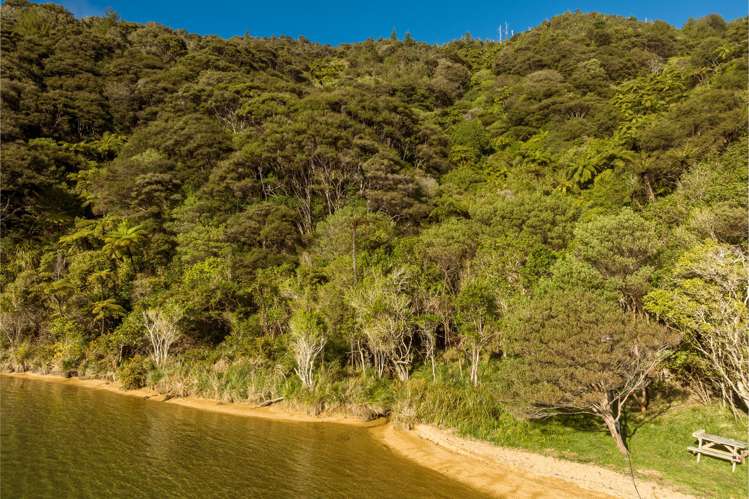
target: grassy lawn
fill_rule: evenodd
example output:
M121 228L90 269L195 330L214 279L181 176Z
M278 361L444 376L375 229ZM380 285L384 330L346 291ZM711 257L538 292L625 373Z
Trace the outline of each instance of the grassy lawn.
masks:
M629 423L632 464L638 477L680 485L685 491L711 497L749 497L749 466L742 464L732 473L730 463L704 456L699 464L693 455L687 451L687 446L693 444L692 432L699 429L723 436L747 441L747 420L736 421L729 412L718 405L707 406L689 405L652 407L649 415L634 418ZM519 447L577 461L602 464L628 474L627 461L618 453L610 436L597 428L586 426L582 420L561 422L529 423L517 422L508 416L501 418L498 425L491 431L473 435L506 446Z

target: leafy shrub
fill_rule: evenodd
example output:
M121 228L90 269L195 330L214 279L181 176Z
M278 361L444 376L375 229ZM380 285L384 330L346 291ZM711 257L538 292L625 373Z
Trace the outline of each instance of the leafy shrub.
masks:
M121 365L117 371L116 377L122 388L128 390L142 388L146 385L149 371L154 367L150 359L141 355L137 355Z

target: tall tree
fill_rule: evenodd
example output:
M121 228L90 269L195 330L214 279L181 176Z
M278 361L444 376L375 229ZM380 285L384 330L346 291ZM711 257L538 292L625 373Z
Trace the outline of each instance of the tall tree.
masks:
M534 297L516 305L507 334L506 351L511 360L511 369L515 374L514 391L525 414L536 418L559 414L589 413L602 420L621 453L628 454L623 421L626 415L628 400L647 380L678 340L678 335L657 324L624 312L617 306L586 290L551 290L538 297Z
M499 308L497 290L493 288L488 279L477 276L471 276L464 279L461 283L461 288L456 298L455 304L456 310L456 318L461 336L461 345L468 354L470 362L470 381L476 387L479 383L479 368L482 352L498 334L498 324Z
M413 355L413 333L411 301L407 293L408 277L405 269L399 268L386 275L377 269L364 278L358 287L351 292L350 302L356 313L356 319L366 338L368 347L374 358L375 369L379 377L382 377L388 363L400 380L404 381L409 378Z
M325 323L322 315L317 309L315 292L309 286L299 289L288 289L293 295L292 312L289 322L290 345L297 365L295 371L305 388L312 389L315 384L314 371L317 359L321 354L327 342Z

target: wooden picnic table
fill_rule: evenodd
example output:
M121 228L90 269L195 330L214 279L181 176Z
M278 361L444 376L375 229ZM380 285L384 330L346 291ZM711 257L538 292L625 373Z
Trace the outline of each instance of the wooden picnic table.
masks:
M735 472L736 464L741 464L749 454L749 443L706 433L702 428L691 435L698 440L698 447L688 447L688 451L695 453L698 463L702 454L729 461L732 465L732 472Z

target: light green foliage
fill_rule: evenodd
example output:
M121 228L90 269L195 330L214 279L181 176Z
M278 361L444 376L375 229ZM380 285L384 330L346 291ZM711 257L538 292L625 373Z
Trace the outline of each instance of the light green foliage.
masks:
M56 370L64 372L71 370L75 370L80 364L83 359L85 351L86 343L85 339L78 325L71 321L63 318L59 318L52 321L49 326L51 334L56 340L52 348L52 364Z
M665 287L653 291L645 297L646 309L664 319L687 334L693 347L707 358L707 368L718 372L724 398L733 406L733 395L739 396L745 409L749 404L749 315L747 309L747 255L739 249L723 244L708 242L693 248L680 257L672 271L672 280Z
M344 59L333 58L319 61L314 61L310 66L310 74L315 85L321 87L326 87L335 86L340 80L342 75L349 66L349 62Z
M147 375L151 366L150 361L147 357L136 355L120 366L117 371L116 378L123 388L127 390L143 388L147 383Z
M117 304L114 299L110 298L103 300L93 303L91 312L93 316L93 320L102 322L102 332L104 328L104 323L106 319L122 317L125 312L124 308Z
M745 240L748 228L746 216L747 206L746 186L749 179L743 145L737 143L718 158L711 158L701 163L682 177L678 188L673 195L663 201L661 210L655 211L655 215L662 217L672 217L683 225L677 233L682 245L680 249L686 249L708 238L731 244L739 244Z
M501 313L502 304L498 303L497 289L493 286L491 281L484 276L474 274L463 278L460 290L455 300L455 317L461 337L461 345L470 358L471 369L470 380L475 385L479 384L479 364L482 351L496 338L498 331L497 321Z
M355 312L356 320L366 340L367 346L374 359L374 366L379 377L383 375L388 364L402 381L408 379L413 358L412 346L413 348L412 312L410 305L410 297L406 294L409 277L405 268L397 268L387 275L380 270L375 270L364 278L359 286L353 290L350 296L350 303Z
M361 206L343 207L316 226L317 237L315 251L320 258L322 262L341 257L350 259L351 271L351 280L355 284L358 278L360 253L365 254L378 248L389 242L393 238L394 226L392 219L383 213L371 212Z
M556 162L554 156L553 146L550 142L551 136L548 131L544 131L532 136L528 141L513 143L510 150L513 166L517 166L535 172L541 173Z
M490 151L489 137L481 122L476 119L461 121L453 127L451 135L451 141L452 145L450 153L450 160L457 166L469 166L472 164L478 163L481 156Z
M227 246L224 241L225 229L223 226L215 227L196 224L191 229L179 233L177 237L177 251L183 264L188 266L194 264L211 257L219 257L225 254Z
M457 290L460 275L467 260L471 258L475 252L477 244L477 229L476 225L467 220L452 218L440 224L435 225L423 231L413 245L413 252L418 262L426 273L437 276L446 290L453 292Z
M289 342L297 365L296 372L306 389L312 389L315 384L314 372L317 358L322 352L327 342L327 338L324 319L317 308L315 291L308 287L299 288L297 283L291 282L288 291L292 297L293 310L289 319Z
M567 179L574 184L581 187L589 184L601 173L606 171L623 169L633 159L633 154L625 150L610 141L591 139L586 144L569 150L562 161L567 164Z
M636 116L657 113L666 110L671 103L678 101L687 88L686 62L679 58L671 60L664 68L658 68L649 74L623 83L617 86L615 95L611 98L613 103L626 120L633 120Z

